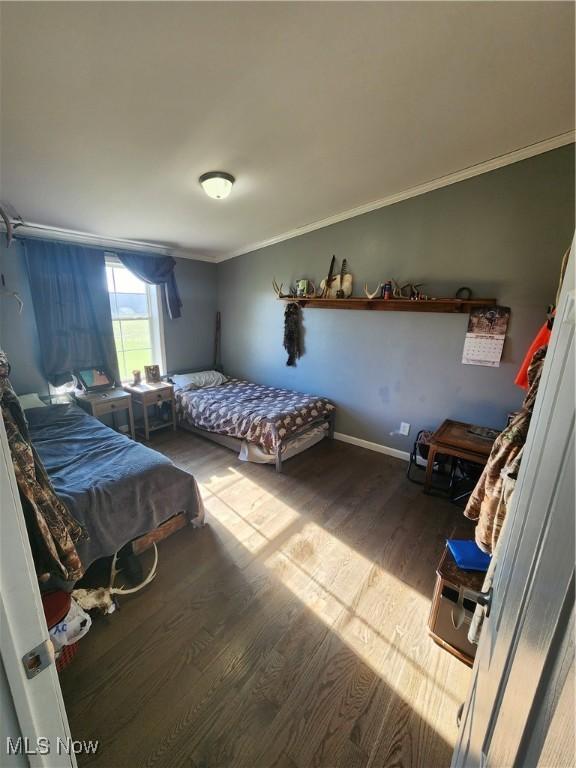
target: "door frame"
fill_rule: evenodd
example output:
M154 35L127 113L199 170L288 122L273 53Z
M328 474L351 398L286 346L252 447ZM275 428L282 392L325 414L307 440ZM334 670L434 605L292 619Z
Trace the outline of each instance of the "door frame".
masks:
M484 621L451 768L475 768L494 764L494 759L508 768L523 765L523 757L529 752L534 766L542 749L574 654L574 644L566 634L573 627L574 589L574 246L573 242L558 306L556 318L524 451L523 461L496 554L491 611ZM565 649L559 666L559 648Z
M49 634L44 615L39 587L3 419L0 413L0 532L0 652L21 734L23 741L19 743L31 767L38 768L76 768L77 762L71 747L72 739L56 667L54 661L29 680L22 659L25 654L44 643L51 649ZM10 758L7 754L8 744L1 744L0 751L2 765L9 764Z

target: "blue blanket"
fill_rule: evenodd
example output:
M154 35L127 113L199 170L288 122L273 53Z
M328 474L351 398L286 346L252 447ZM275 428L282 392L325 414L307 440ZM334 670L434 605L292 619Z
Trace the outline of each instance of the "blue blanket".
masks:
M148 532L179 512L186 512L190 519L203 517L203 508L197 485L192 475L176 467L167 457L116 432L74 405L55 405L26 411L32 441L49 475L57 494L64 502L74 517L85 527L89 538L76 545L85 569L98 558L111 555L131 540Z

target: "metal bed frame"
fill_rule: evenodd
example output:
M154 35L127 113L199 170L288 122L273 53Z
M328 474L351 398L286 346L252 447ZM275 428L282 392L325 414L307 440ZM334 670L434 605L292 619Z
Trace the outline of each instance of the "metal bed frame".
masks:
M328 429L325 436L333 440L335 425L335 411L333 411L327 416L318 418L304 425L285 438L279 441L275 454L273 453L276 472L281 473L283 465L283 453L288 445L297 438L300 437L315 428L322 425L328 424ZM179 418L176 423L181 428L229 448L231 448L227 441L233 440L241 443L243 439L232 436L206 430L183 423Z
M276 472L281 473L283 460L282 457L282 451L288 444L298 437L318 426L328 424L327 438L333 439L335 427L335 411L333 411L327 416L316 419L300 428L284 439L279 441L275 456L275 462Z

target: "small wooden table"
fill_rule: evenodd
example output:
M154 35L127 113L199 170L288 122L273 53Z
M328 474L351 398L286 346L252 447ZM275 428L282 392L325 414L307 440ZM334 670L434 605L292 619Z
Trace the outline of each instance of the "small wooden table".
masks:
M156 383L144 383L137 385L125 385L124 390L131 395L133 402L138 405L142 413L142 425L137 425L137 430L143 432L146 441L149 441L150 432L168 427L172 427L175 432L176 428L176 418L173 385L163 382ZM149 407L153 405L160 405L163 403L170 403L171 419L167 421L150 419L148 411Z
M75 403L93 416L99 419L105 415L112 414L113 418L116 413L124 411L127 413L129 428L132 439L135 439L135 431L131 396L121 388L116 388L101 392L73 392Z
M430 491L436 454L448 455L482 465L486 465L495 439L481 437L470 433L469 429L482 429L471 424L446 419L430 438L425 480L424 485L424 492ZM493 430L496 434L499 430Z

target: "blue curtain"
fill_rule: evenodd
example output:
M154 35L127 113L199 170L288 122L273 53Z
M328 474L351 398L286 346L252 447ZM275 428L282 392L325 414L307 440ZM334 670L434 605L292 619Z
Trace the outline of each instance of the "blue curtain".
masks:
M182 303L178 291L174 273L175 261L171 256L153 256L144 254L123 252L125 253L117 253L118 257L124 266L128 269L137 277L147 283L157 285L164 285L166 306L171 319L180 318Z
M52 385L58 386L70 380L72 371L94 367L102 367L108 370L116 382L120 382L106 275L104 251L75 244L25 239L24 246L33 304L39 336L41 357L45 375Z

